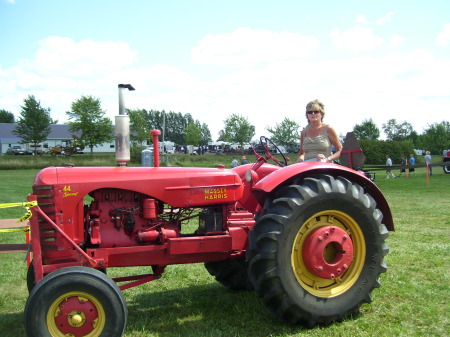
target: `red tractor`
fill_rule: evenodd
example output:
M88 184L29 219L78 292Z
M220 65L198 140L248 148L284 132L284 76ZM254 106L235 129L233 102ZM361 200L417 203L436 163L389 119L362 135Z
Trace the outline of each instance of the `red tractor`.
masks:
M443 169L445 174L450 174L450 154L450 150L444 150L443 153L442 160L444 164L443 165ZM448 163L449 165L447 165Z
M160 278L168 265L204 262L207 271L225 286L234 289L253 289L270 310L286 322L310 326L338 321L358 311L361 304L370 302L372 289L379 287L378 277L387 270L383 257L389 252L385 241L389 230L394 230L392 215L386 200L376 185L362 173L343 166L326 163L307 163L287 165L286 157L279 161L269 150L270 140L261 136L261 143L267 151L264 155L256 154L256 162L231 169L213 168L159 167L158 130L153 130L155 167L128 167L121 161L117 167L48 167L37 174L29 200L37 202L30 220L32 250L27 279L30 294L25 307L25 323L28 336L121 336L126 327L127 307L121 291ZM109 267L142 266L146 273L111 279L106 273ZM182 230L183 225L198 220L197 228L188 234Z

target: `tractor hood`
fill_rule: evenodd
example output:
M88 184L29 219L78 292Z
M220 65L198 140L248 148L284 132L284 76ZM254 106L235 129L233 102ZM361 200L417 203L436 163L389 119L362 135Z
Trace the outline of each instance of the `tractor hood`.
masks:
M108 188L128 190L140 193L162 201L174 207L186 207L217 204L232 203L243 197L243 185L241 179L235 171L221 168L140 167L122 167L51 167L44 169L37 174L34 181L34 186L51 186L55 195L59 194L64 199L71 202L77 201L94 190Z

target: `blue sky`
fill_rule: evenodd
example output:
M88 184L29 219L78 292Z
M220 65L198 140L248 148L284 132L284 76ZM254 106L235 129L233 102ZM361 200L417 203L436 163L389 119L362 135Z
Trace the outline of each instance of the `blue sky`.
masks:
M280 123L285 116L305 126L304 110L307 102L317 97L325 103L326 119L342 136L365 119L372 118L379 127L391 118L410 122L419 134L430 124L450 119L450 0L415 1L320 1L308 2L295 0L259 1L175 1L120 1L0 0L0 107L19 115L23 101L29 95L34 95L44 107L50 107L52 117L64 123L71 103L83 95L91 95L101 100L102 107L111 118L118 114L117 83L131 83L137 90L126 94L126 107L154 109L187 113L209 126L215 140L224 120L232 113L241 114L256 126L256 136L267 135L266 127Z

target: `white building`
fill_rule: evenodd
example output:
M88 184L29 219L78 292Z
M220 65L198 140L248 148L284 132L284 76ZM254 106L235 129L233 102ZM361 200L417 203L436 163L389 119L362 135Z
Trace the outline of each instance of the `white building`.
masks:
M69 125L61 124L54 124L50 125L51 131L46 140L42 144L43 150L47 150L55 146L60 145L64 145L65 142L73 139L72 136L74 134L69 131ZM12 132L17 127L17 123L0 123L0 154L5 154L8 149L13 146L19 145L25 148L25 144L23 144L21 139ZM115 152L115 144L114 140L109 143L105 143L99 146L94 147L93 152ZM84 152L88 152L91 150L89 148L85 148Z

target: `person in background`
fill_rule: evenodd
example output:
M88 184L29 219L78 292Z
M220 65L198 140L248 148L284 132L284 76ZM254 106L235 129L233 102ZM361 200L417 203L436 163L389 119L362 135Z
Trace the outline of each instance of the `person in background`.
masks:
M236 158L233 158L232 162L231 163L231 167L234 168L240 165L239 164L239 163Z
M410 166L414 166L415 164L416 159L415 158L413 154L410 154L410 158L409 163L410 167L409 168L409 172L410 174L414 174L415 177L415 168Z
M335 130L327 124L323 123L323 121L325 114L324 104L318 100L313 100L307 104L305 114L308 124L302 131L301 134L300 148L297 162L317 161L326 162L332 162L335 160L339 159L342 149L342 145ZM332 146L334 146L336 152L332 153Z
M246 158L246 156L243 156L241 161L241 165L247 164L248 162Z
M400 178L402 175L402 173L405 173L406 176L405 170L406 160L404 155L402 153L401 158L401 164L399 176Z
M397 177L395 176L390 168L387 168L386 171L386 179L389 179L390 177L390 175L393 178ZM392 160L389 155L386 155L386 166L392 166Z
M432 174L432 167L431 165L432 161L430 153L430 151L426 151L426 153L424 157L427 167L427 172L429 172L430 177Z

